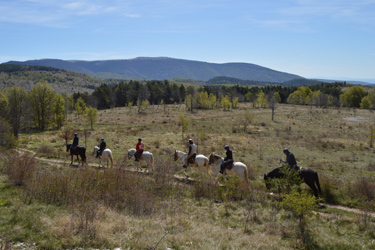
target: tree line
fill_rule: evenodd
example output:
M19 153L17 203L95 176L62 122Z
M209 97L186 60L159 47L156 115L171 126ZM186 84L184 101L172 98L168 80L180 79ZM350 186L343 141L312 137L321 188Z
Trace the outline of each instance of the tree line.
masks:
M97 116L97 109L89 106L81 99L74 101L73 97L69 97L67 94L57 94L53 88L47 82L35 84L29 92L18 86L13 86L0 92L0 108L1 112L0 117L0 146L14 146L20 132L25 129L36 129L41 131L52 128L59 129L64 125L67 119L68 113L75 111L84 118L91 127Z
M0 92L0 123L1 145L5 145L7 140L12 142L12 138L16 139L21 131L25 129L35 129L39 130L54 129L60 129L66 122L69 113L75 112L79 118L83 118L92 128L97 116L97 109L106 109L114 107L129 107L136 106L140 114L147 109L148 105L185 104L186 109L191 112L195 109L211 109L220 108L228 110L237 108L239 102L250 102L254 108L270 108L272 112L272 118L278 103L288 103L298 105L313 105L319 107L355 107L369 109L375 109L375 92L372 87L367 89L362 86L343 83L323 83L319 85L294 87L276 86L243 86L237 85L228 87L220 85L201 86L170 84L167 80L162 81L122 81L109 84L102 83L92 94L84 93L75 93L71 96L56 93L48 82L35 84L29 92L19 87L13 86Z
M236 85L232 86L216 85L210 85L200 86L177 84L175 83L171 84L166 80L163 81L123 81L116 83L109 84L103 83L90 95L87 93L77 93L73 94L74 99L82 98L86 103L99 109L107 109L113 107L121 107L137 105L147 101L151 105L180 103L185 103L188 109L206 109L220 107L227 109L228 101L231 107L236 107L237 102L252 102L255 107L266 107L271 100L276 94L278 103L290 103L303 105L310 104L326 107L341 105L340 98L343 88L351 86L345 83L323 83L318 85L295 87L289 87L277 85L259 86L248 86Z

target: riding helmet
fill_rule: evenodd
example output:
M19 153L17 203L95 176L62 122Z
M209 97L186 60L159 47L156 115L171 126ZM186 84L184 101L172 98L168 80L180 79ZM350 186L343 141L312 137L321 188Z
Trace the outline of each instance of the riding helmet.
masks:
M104 141L104 138L101 138L102 141Z
M193 143L193 140L191 139L189 139L189 143Z
M138 137L138 141L141 141L143 139L139 138Z
M285 153L285 152L289 152L288 148L286 148L282 151Z
M229 145L227 145L223 148L225 149L229 149Z

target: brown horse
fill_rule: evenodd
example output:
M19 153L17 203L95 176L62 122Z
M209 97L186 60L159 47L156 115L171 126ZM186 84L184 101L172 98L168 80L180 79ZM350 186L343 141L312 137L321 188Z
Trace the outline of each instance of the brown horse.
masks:
M313 190L315 197L318 197L318 191L320 195L321 193L321 188L320 186L317 172L311 169L305 167L301 167L298 171L299 178L304 182ZM285 171L283 171L284 167L278 167L280 168L276 168L268 173L264 173L264 178L266 185L266 186L269 190L271 188L270 179L279 178L285 178L286 176Z
M82 160L82 166L85 162L86 164L86 148L82 146L76 146L76 148L72 150L71 148L72 144L68 144L66 145L67 149L67 152L71 151L71 161L70 165L74 164L73 163L73 155L77 155L77 160L79 160L78 156L80 156Z

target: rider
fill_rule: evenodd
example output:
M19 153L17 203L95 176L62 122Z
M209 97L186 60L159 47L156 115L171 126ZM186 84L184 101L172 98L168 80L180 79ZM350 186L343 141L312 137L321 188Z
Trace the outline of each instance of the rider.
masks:
M195 158L197 154L196 151L196 146L191 138L190 140L189 138L189 150L188 155L185 159L184 166L182 167L186 168L187 168L187 167L189 163L193 163L195 162Z
M103 151L105 150L106 146L106 141L105 143L104 138L101 138L101 142L99 146L99 150L97 152L96 158L100 157Z
M231 165L229 164L233 164L233 158L232 151L231 151L229 146L227 145L223 148L226 149L226 158L225 156L224 160L221 165L220 172L222 175L224 172L226 167L229 166Z
M298 169L297 163L293 153L292 153L287 149L289 148L285 148L283 151L283 152L286 156L286 161L282 161L284 160L280 159L281 162L289 164L288 165L288 169Z
M75 150L79 143L79 136L78 138L77 133L74 133L73 143L72 144L70 150L70 155L72 155L72 151Z
M141 156L144 150L144 145L141 138L138 138L138 142L136 146L136 153L134 154L135 160L135 161L139 161L139 159Z

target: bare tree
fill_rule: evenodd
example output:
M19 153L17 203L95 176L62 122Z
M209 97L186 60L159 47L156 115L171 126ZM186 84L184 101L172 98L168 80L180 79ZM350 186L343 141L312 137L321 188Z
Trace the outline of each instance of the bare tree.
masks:
M267 100L268 102L268 106L272 111L272 122L274 119L274 113L277 108L278 104L280 100L280 97L278 92L270 92L269 91Z

